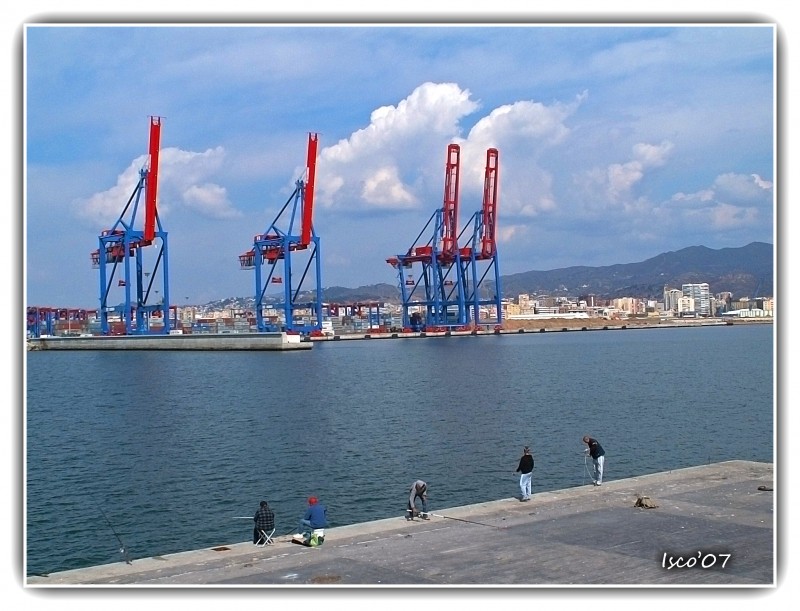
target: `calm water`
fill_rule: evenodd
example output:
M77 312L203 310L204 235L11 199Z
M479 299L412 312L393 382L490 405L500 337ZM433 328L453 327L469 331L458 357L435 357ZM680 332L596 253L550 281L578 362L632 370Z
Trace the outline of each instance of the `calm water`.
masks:
M403 515L409 484L418 477L427 480L432 511L518 495L516 467L523 444L531 444L536 458L533 493L584 484L583 434L592 434L606 447L606 480L732 459L773 462L773 326L736 325L721 327L580 332L318 343L308 352L32 352L27 354L26 571L34 574L120 561L119 536L132 559L250 540L253 522L235 518L254 514L260 500L267 499L275 510L278 535L292 531L312 493L327 505L331 526Z

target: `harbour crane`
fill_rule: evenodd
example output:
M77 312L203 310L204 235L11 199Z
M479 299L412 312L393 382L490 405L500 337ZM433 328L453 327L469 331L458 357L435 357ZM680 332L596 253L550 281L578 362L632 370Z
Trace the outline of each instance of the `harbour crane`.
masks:
M502 325L502 310L500 277L496 236L499 181L499 154L497 148L488 148L486 155L482 208L474 214L464 227L463 234L472 226L472 233L467 245L460 249L460 281L464 291L467 308L467 324L489 324ZM488 315L481 323L480 306L492 306L496 314L492 317ZM483 288L485 279L493 277L494 285L488 289Z
M139 171L139 179L116 222L99 235L99 248L91 253L92 267L99 269L100 291L100 303L99 314L102 335L169 334L173 323L168 313L177 311L169 306L168 240L157 211L157 194L161 125L161 117L151 116L147 162ZM143 226L137 229L137 223L143 198ZM122 301L117 303L115 295L122 288ZM154 324L159 318L162 324Z
M27 337L36 338L43 336L51 336L55 334L55 319L57 311L55 308L46 307L28 306L26 313L26 325Z
M320 333L323 319L322 304L320 241L313 228L313 209L318 140L318 133L308 133L306 166L304 176L296 181L294 190L266 230L254 236L253 247L239 256L240 268L246 270L255 269L255 314L257 330L261 332L285 331L290 333L308 335ZM267 294L268 288L277 286L281 297L275 298ZM299 222L299 233L295 228ZM279 319L282 311L283 322Z
M466 322L466 308L460 270L460 251L458 245L458 223L460 164L460 146L451 143L447 148L445 167L445 183L443 205L433 213L409 249L404 253L385 260L397 270L402 302L403 327L414 330L446 328L463 326ZM434 230L425 244L419 242L432 225ZM415 281L412 270L415 264L420 264L421 270Z

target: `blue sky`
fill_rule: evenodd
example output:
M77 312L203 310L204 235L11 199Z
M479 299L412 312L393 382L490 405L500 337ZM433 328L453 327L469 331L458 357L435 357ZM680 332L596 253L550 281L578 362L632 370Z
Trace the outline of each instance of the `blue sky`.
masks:
M305 162L307 133L320 133L314 227L320 239L323 287L397 282L386 258L406 251L442 202L446 147L453 141L461 146L460 225L480 208L486 148L499 150L498 250L501 273L634 262L689 246L740 247L754 241L775 242L775 30L771 22L742 25L480 25L241 25L57 25L31 23L24 29L26 300L29 305L97 308L100 278L89 262L99 236L122 212L147 151L150 114L163 117L158 208L168 238L172 303L204 303L213 299L254 294L252 272L241 271L237 258L270 223L291 192Z

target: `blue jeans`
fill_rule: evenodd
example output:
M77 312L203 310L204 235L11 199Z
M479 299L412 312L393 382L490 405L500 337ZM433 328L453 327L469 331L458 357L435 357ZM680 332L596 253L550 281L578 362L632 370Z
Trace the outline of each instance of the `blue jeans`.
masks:
M408 511L413 514L415 507L417 499L420 499L422 503L422 513L428 513L427 501L425 497L417 494L414 498L414 502L409 501L408 507Z
M522 498L525 499L530 498L531 492L532 472L525 474L521 474L520 479L520 486Z
M314 530L323 527L315 527L311 524L310 520L305 519L301 519L300 524L298 530L302 532L311 532Z

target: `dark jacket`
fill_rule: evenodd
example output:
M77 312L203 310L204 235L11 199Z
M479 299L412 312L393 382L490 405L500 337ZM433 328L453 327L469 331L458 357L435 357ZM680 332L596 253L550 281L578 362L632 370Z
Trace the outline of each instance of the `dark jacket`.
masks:
M531 473L534 467L534 460L532 454L524 454L520 459L518 467L516 471L525 474Z
M590 438L588 444L589 451L591 458L595 459L605 454L604 450L597 440Z
M270 509L268 505L266 505L259 508L254 517L255 527L264 530L268 533L275 528L274 516L274 512Z

